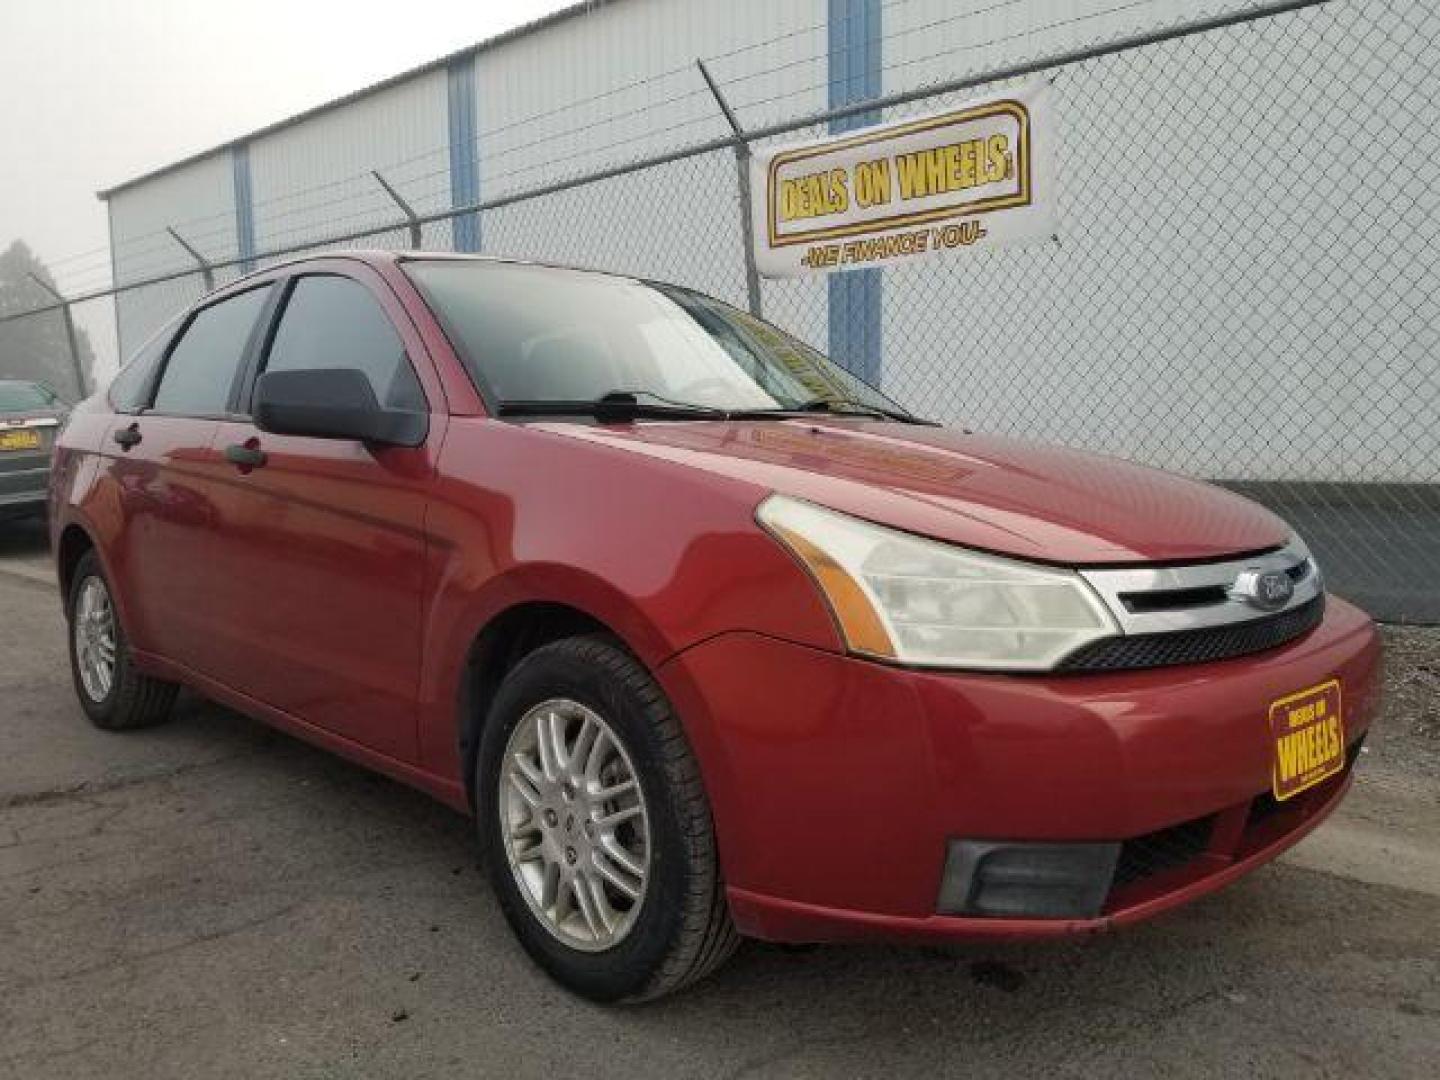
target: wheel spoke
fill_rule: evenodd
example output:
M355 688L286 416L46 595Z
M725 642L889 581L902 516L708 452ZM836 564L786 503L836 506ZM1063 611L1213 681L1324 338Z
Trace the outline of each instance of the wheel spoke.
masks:
M512 786L532 810L539 807L542 801L541 795L529 780L527 775L518 770L508 772L509 778Z
M639 898L643 882L637 874L632 874L620 868L607 850L602 848L596 850L594 858L595 871L628 899L633 901Z
M600 731L599 726L588 712L582 715L580 729L565 759L566 771L573 776L579 775L588 759L590 749L594 741L599 737Z
M515 766L538 792L546 785L546 778L542 770L530 761L523 751L518 751L513 754L511 759Z
M591 785L599 783L599 774L608 752L614 744L611 736L608 731L600 731L592 743L584 768L584 777L587 783Z
M637 803L630 806L621 808L610 813L596 818L595 822L596 826L607 833L612 832L619 825L640 816L643 808Z
M532 807L527 802L526 807L526 816L513 822L509 828L509 837L513 840L521 840L541 832L539 821Z
M559 779L565 761L564 720L553 708L541 717L538 724L537 743L542 768L547 779L553 782Z
M538 840L528 847L517 851L515 857L517 862L522 863L542 861L544 857L544 848L543 841Z
M645 873L643 864L639 861L613 836L606 836L601 839L599 847L615 862L634 878L642 881Z
M582 874L575 879L573 884L578 907L593 937L600 939L609 932L610 927L604 916L599 898L588 876Z
M602 804L613 800L636 789L635 781L631 778L605 788L598 789L591 792L591 797L594 802Z
M575 896L573 880L565 881L561 879L558 865L556 869L558 891L554 903L554 923L562 928L566 920L574 910L574 900Z
M538 757L539 765L545 779L549 781L555 779L555 769L550 757L551 750L548 738L547 727L547 719L543 716L536 723L535 749Z
M557 904L558 894L561 876L560 866L554 863L547 863L544 868L539 900L541 908L548 911Z

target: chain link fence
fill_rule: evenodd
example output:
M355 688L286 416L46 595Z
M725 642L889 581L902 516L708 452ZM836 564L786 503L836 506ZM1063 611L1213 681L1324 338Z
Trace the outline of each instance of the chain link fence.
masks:
M1440 365L1437 361L1440 266L1440 9L1401 0L1332 0L1276 14L1260 8L1220 26L1166 28L1143 41L1099 43L1080 55L1014 62L991 78L979 71L922 94L911 90L872 103L884 120L937 111L1028 78L1051 78L1056 100L1059 233L1050 244L966 252L879 270L860 311L836 311L859 295L822 278L763 281L759 296L765 317L857 366L857 333L882 357L879 379L889 395L947 424L1062 443L1220 482L1277 510L1309 541L1336 590L1387 621L1440 623ZM293 231L254 263L260 267L297 252L363 246L452 250L458 217L475 220L483 253L594 267L680 282L746 306L747 289L735 141L721 137L539 188L496 191L473 207L421 210L417 221L397 221L394 204L380 198L329 219L328 227ZM114 304L126 348L202 295L206 286L180 254L171 273L71 304L78 311ZM29 315L0 311L0 378L16 360L16 340L60 313L53 303ZM756 146L824 135L834 118L814 115L745 137ZM233 258L211 269L216 286L238 276L242 266Z

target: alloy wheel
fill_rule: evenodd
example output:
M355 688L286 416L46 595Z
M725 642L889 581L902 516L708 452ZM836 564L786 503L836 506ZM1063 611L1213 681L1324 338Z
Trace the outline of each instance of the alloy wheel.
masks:
M112 602L105 582L97 576L92 576L83 581L75 609L72 631L74 636L75 652L81 682L86 695L95 703L104 702L114 683L116 665L116 627Z
M631 931L644 900L651 859L650 825L642 786L628 752L613 728L595 711L571 699L548 699L524 714L507 740L498 795L506 858L520 892L537 920L562 943L584 952L600 952L616 945Z

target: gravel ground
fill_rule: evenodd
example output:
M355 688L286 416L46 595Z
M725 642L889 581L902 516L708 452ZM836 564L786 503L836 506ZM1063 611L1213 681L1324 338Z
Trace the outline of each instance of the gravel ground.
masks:
M1418 747L1429 751L1426 760L1431 767L1440 765L1440 628L1417 628L1385 627L1384 632L1387 662L1387 725L1400 736L1414 736Z
M60 613L37 535L0 540L0 1078L401 1077L821 1077L941 1075L1020 1077L1435 1077L1440 1051L1440 738L1436 731L1440 631L1388 631L1390 702L1358 773L1353 795L1328 824L1276 864L1199 904L1126 932L1068 944L932 949L841 947L796 951L749 944L720 975L680 996L638 1009L604 1010L567 996L534 969L513 942L475 866L468 822L421 796L213 705L185 697L175 724L125 737L105 736L84 723L67 684Z

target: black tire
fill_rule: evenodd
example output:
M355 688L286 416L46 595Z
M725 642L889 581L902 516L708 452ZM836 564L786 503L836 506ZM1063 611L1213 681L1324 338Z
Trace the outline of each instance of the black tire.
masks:
M490 708L477 762L477 828L490 877L505 916L528 954L557 981L577 994L601 1002L637 1001L669 994L709 974L733 953L739 941L727 908L710 811L697 764L679 722L664 695L645 669L613 640L599 635L569 638L542 647L525 657L504 679ZM511 870L501 832L504 825L500 802L501 765L512 730L533 706L556 697L570 698L600 715L624 743L644 791L650 830L651 875L632 926L620 941L602 952L583 952L556 938L531 910Z
M113 617L115 652L114 674L108 692L100 699L93 697L81 677L75 623L77 604L88 579L98 579L111 597L111 609L114 613L113 594L94 550L85 553L77 564L66 601L67 631L72 678L82 708L94 726L109 731L127 731L153 726L169 719L178 688L176 684L145 676L136 670L131 660L127 639L116 612Z

